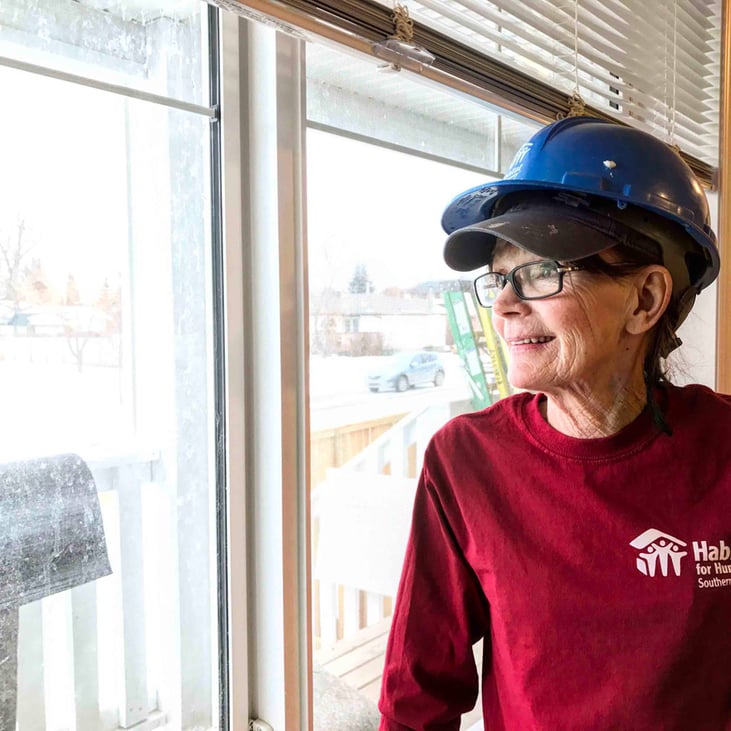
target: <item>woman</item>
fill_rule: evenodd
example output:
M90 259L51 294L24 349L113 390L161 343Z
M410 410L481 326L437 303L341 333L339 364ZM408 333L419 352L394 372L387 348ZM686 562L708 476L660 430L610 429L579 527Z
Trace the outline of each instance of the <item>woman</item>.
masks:
M474 285L509 350L509 380L523 391L480 412L458 416L437 432L426 450L386 659L380 704L382 731L459 729L460 715L473 707L479 691L472 645L484 637L481 689L485 730L535 731L717 731L731 728L731 439L731 399L700 386L674 387L665 380L661 362L679 343L675 333L700 291L717 277L719 262L705 197L691 171L674 151L643 132L588 118L571 118L541 129L519 152L505 179L458 196L444 214L447 263L462 272L487 266Z

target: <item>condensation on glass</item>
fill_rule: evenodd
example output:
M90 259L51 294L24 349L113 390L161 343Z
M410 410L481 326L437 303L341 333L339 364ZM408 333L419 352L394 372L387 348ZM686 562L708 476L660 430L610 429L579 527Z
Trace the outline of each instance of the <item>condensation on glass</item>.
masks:
M55 69L185 102L205 105L208 101L208 73L200 74L202 66L207 68L208 60L201 52L204 39L200 18L204 16L199 0L5 0L0 5L0 55L33 64L52 65Z
M499 116L496 111L406 74L380 68L383 62L316 45L307 46L307 182L310 366L312 593L315 728L337 731L378 728L377 705L385 646L411 518L413 498L425 448L433 432L452 416L487 405L508 393L503 354L486 313L475 306L469 275L460 276L445 266L442 256L445 235L439 222L445 205L459 192L496 178L508 165L513 152L531 135L533 124ZM479 721L479 708L463 720L464 729Z
M208 104L208 62L205 3L161 0L3 0L0 9L0 92L9 110L0 121L0 403L0 729L99 731L121 727L218 728L218 700L215 554L210 257L209 121L206 115L136 99L123 91L102 91L62 78L67 74L181 101Z

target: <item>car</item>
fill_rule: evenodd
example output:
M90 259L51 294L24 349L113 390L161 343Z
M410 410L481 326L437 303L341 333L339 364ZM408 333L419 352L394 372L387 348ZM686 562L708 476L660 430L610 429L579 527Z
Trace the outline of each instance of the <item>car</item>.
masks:
M398 392L403 392L416 385L432 384L438 387L444 384L445 372L444 363L437 353L429 351L419 351L415 352L401 352L392 356L380 366L368 374L368 387L371 392L376 392L386 389L394 389Z

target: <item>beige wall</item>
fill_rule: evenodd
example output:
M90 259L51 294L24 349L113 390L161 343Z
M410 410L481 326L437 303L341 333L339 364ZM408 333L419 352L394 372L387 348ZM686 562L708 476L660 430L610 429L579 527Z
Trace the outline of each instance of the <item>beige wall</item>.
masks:
M679 336L684 343L672 358L673 368L670 379L676 384L701 383L711 388L715 387L716 373L715 360L716 356L717 294L717 286L715 283L699 295L692 311L679 330ZM711 210L711 217L714 230L718 232L718 193L707 193ZM726 271L726 264L722 262L721 272Z

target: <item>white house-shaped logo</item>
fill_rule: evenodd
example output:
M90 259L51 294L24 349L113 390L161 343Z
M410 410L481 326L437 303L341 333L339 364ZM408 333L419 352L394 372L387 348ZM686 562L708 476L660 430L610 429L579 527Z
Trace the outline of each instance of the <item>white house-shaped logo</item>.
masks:
M521 170L522 164L525 158L533 146L533 142L525 142L516 153L507 171L504 176L505 179L509 179L518 176Z
M687 555L687 551L680 550L688 545L679 539L655 529L649 529L634 539L629 545L640 551L636 561L637 569L643 574L650 577L655 577L659 565L661 576L668 576L670 566L676 576L680 576L681 570L681 559Z

